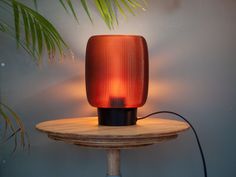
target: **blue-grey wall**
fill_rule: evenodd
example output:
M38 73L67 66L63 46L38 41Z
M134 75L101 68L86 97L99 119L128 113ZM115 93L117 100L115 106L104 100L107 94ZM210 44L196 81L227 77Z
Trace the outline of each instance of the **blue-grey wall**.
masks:
M104 177L106 169L106 158L104 150L94 150L65 144L48 139L45 135L35 130L35 124L42 121L60 118L82 116L91 116L96 114L96 110L87 103L84 86L84 58L86 43L90 36L96 34L139 34L145 37L149 46L150 58L150 85L148 101L139 111L139 115L144 115L152 111L161 110L172 110L183 114L192 122L199 134L205 154L210 177L236 177L236 143L235 139L236 131L236 31L236 0L149 0L149 6L145 12L140 11L136 17L130 15L126 20L121 17L119 26L115 30L109 31L101 20L96 12L93 13L95 24L91 24L81 8L79 13L80 25L64 12L57 1L40 0L39 10L54 23L78 57L77 61L69 60L62 64L45 65L41 68L37 67L23 50L16 50L15 41L0 33L0 61L6 65L0 68L0 83L2 100L13 106L23 119L31 140L31 151L30 155L19 149L13 156L9 155L11 146L1 146L0 153L0 177ZM122 173L124 177L199 177L203 176L201 160L192 131L181 134L176 140L148 147L130 150L123 150L122 155Z

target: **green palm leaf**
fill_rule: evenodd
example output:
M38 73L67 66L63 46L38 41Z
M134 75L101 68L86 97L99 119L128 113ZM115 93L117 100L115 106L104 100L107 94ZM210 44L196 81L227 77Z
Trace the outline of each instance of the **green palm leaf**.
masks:
M81 0L81 3L89 18L92 23L92 18L90 14L89 8L88 8L86 0Z
M5 122L5 128L3 136L1 138L0 145L8 141L12 138L14 137L14 145L13 152L16 150L18 142L17 138L19 133L20 137L20 144L24 149L25 147L25 145L28 144L28 148L30 147L29 138L24 126L24 125L20 118L11 108L4 104L0 102L0 117L2 117ZM8 133L6 133L8 130L8 125L10 128ZM8 137L7 134L10 134Z
M94 3L94 5L101 16L101 17L109 29L113 29L114 27L114 23L115 21L118 25L117 14L115 13L116 7L120 13L124 16L126 17L126 13L130 13L134 15L135 15L135 9L139 8L144 9L144 6L146 6L146 1L144 0L90 0L91 2L90 4ZM75 6L72 2L72 1L67 2L67 0L59 0L60 3L67 12L71 11L71 12L76 20L77 20L77 18L76 13L73 7ZM89 0L82 0L80 1L81 3L83 8L91 21L92 21L91 14L88 7L87 2Z
M73 6L71 0L66 0L67 3L73 15L77 22L78 22L78 18L75 11Z
M66 44L56 29L51 23L35 10L27 6L16 0L0 0L0 3L9 7L13 9L15 36L18 45L22 46L22 40L25 44L23 48L35 58L38 64L41 63L41 57L45 48L49 59L56 50L61 57L64 49L68 48ZM56 48L48 47L49 43L53 44ZM9 24L5 22L6 26L10 26ZM2 32L5 32L2 27Z

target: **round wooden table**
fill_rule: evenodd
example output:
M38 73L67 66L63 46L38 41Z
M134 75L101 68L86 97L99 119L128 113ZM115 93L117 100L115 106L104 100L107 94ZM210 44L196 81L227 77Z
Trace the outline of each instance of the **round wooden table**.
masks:
M98 125L97 117L86 117L82 118L70 118L54 120L47 121L37 124L36 128L41 131L47 133L49 138L77 145L96 148L100 148L107 149L107 177L120 177L120 150L127 148L133 148L137 147L150 145L172 139L176 138L179 133L188 129L189 125L186 123L181 121L165 119L155 118L149 118L137 121L137 125L127 126L104 126Z

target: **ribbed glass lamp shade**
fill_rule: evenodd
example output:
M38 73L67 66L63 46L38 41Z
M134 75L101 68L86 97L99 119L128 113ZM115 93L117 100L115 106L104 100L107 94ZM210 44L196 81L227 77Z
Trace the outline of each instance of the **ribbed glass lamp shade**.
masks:
M100 108L136 108L142 106L146 101L148 90L148 54L146 41L142 36L126 35L100 35L96 36L93 36L88 40L86 52L86 89L88 101L92 106Z

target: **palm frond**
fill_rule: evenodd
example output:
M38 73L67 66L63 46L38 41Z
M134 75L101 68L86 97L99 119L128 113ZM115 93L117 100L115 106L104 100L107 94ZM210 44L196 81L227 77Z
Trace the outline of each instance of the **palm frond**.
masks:
M15 39L15 32L14 27L13 27L5 22L1 20L0 21L0 31L4 32L6 34L13 39ZM37 57L35 55L36 51L37 52L36 50L32 50L29 46L28 48L27 45L25 41L26 40L20 39L18 42L18 43L29 55L33 56L34 61L37 62Z
M81 0L81 3L90 20L92 22L93 22L92 18L90 14L90 13L86 0Z
M74 7L71 1L72 0L66 0L67 5L68 3L69 8L71 11L76 21L79 22L78 19L78 18L74 9Z
M20 139L20 143L21 147L25 148L25 145L28 144L28 149L30 146L29 139L28 135L26 131L23 123L19 116L17 115L15 111L14 111L8 106L3 103L0 102L0 117L2 117L5 122L5 125L2 137L1 138L0 144L2 144L8 141L12 138L14 138L14 145L13 152L16 150L18 142L18 140L17 138L19 133ZM10 127L9 131L8 128L8 127ZM8 137L7 134L10 134ZM7 131L8 129L8 133L6 133Z
M16 41L18 45L22 46L22 40L25 44L23 48L27 50L37 61L37 63L41 63L41 56L46 49L49 58L57 52L61 56L64 49L68 47L55 27L45 18L39 13L35 10L31 8L16 0L0 0L0 2L9 7L13 9L14 22L15 36ZM49 42L53 44L56 48L48 47ZM1 31L5 33L3 26L0 26ZM10 26L7 22L6 25Z
M126 14L129 13L135 15L135 10L138 8L142 9L146 6L146 2L145 0L91 0L91 2L93 1L94 5L101 16L101 17L109 29L113 29L114 27L115 21L117 25L118 23L116 9L124 16L126 17ZM74 9L75 5L69 0L59 0L60 3L67 12L71 12L76 20L78 20L77 17L76 13ZM82 5L82 6L90 20L92 23L92 19L90 11L88 5L87 0L82 0L80 1Z

